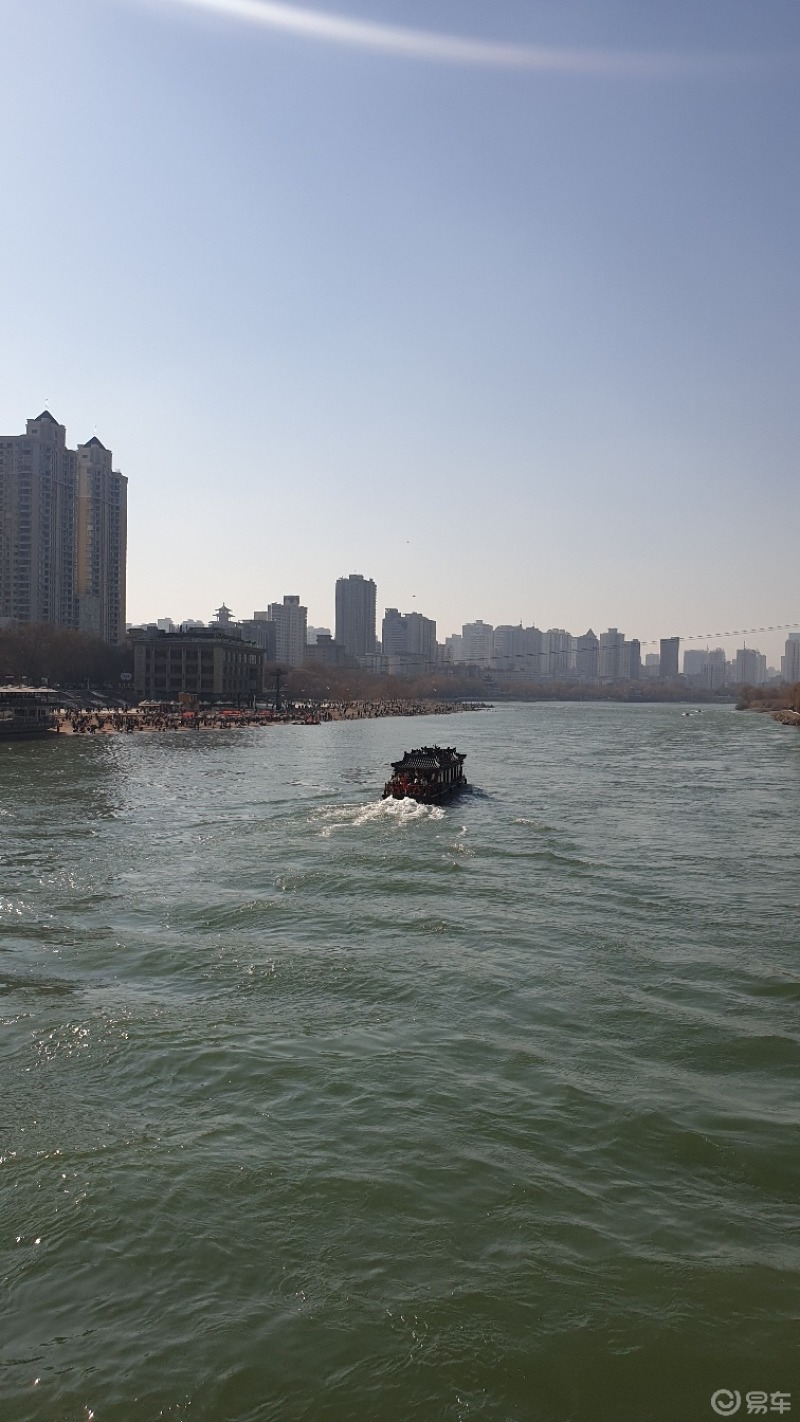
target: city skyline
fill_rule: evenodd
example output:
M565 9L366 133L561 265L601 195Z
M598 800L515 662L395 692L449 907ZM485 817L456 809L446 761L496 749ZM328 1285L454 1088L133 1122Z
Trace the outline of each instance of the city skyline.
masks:
M442 666L469 665L541 679L575 680L606 685L656 679L670 683L685 676L695 685L713 689L746 682L761 686L767 677L793 682L800 679L800 633L794 624L771 631L784 639L772 666L768 655L745 641L735 647L709 646L714 635L728 641L741 634L711 634L704 649L693 644L702 639L676 636L645 643L613 626L597 634L591 626L582 634L559 628L485 623L482 619L462 625L461 632L439 635L436 622L415 611L403 613L387 606L382 617L380 638L371 637L358 608L359 645L373 647L373 652L357 651L341 640L342 618L335 639L328 628L308 625L305 645L301 633L291 651L282 626L289 604L306 628L307 611L295 594L249 618L238 619L224 602L209 622L165 617L131 628L134 636L190 632L195 628L220 629L258 644L268 652L268 659L297 668L308 662L341 666L348 664L401 677L418 675ZM357 573L337 580L336 597L346 584L362 584L372 614L376 584ZM326 643L321 659L316 650L321 642ZM358 602L364 595L356 588ZM657 645L658 652L646 650Z
M795 583L800 496L796 477L800 210L797 155L800 17L788 7L753 7L751 0L711 0L698 10L645 10L628 0L578 0L569 8L518 0L490 9L480 0L387 0L376 19L359 0L325 0L319 7L147 0L39 0L5 15L0 156L26 218L6 224L0 237L7 276L0 428L18 428L19 413L45 409L109 447L131 478L129 620L201 615L224 595L235 608L262 608L288 590L300 595L312 625L333 625L330 590L344 568L372 569L383 606L422 613L450 632L472 618L513 625L634 628L645 646L669 636L788 624L798 613ZM93 74L65 108L64 74ZM777 665L781 635L760 644ZM47 183L32 181L46 154Z
M778 670L788 640L795 640L800 634L795 629L800 628L800 620L769 628L723 629L690 634L677 633L667 638L658 637L640 638L632 631L633 638L640 647L643 664L647 656L658 652L663 641L677 641L680 646L681 672L685 651L695 652L697 656L718 651L721 645L728 660L734 661L739 650L753 650L764 653L768 664ZM597 618L582 630L571 630L523 619L513 623L502 620L485 624L490 631L531 627L545 634L563 629L576 642L588 632L595 632L595 624L602 626ZM420 619L424 622L432 622L436 630L437 641L441 645L455 637L460 637L466 624L463 620L450 630L440 625L436 618L429 618L422 609L408 609L403 613L387 605L379 621L384 622L389 614ZM161 626L164 631L168 622L173 628L214 625L215 618L174 617L161 611L157 616L129 622L129 626ZM312 623L309 615L308 632L329 631L336 624L331 617L323 626ZM241 621L252 627L247 615L243 615ZM473 625L479 625L485 619L475 619ZM600 631L618 631L615 626ZM758 647L751 641L758 637Z

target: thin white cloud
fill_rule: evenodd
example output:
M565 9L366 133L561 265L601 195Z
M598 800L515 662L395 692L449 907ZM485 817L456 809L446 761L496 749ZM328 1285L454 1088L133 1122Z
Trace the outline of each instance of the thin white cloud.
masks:
M612 51L589 51L497 43L346 18L273 0L161 0L167 4L212 13L234 20L313 39L394 56L451 64L515 70L575 74L655 76L753 67L751 57L660 54Z

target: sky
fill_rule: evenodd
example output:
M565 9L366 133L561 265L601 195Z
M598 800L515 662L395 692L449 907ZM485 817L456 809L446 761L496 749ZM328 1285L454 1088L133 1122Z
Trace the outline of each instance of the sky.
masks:
M305 6L261 0L5 0L1 13L0 162L3 179L0 431L13 435L46 406L66 428L71 447L97 433L129 480L128 620L210 618L223 599L239 617L298 593L312 624L333 627L335 578L358 571L378 583L378 604L435 617L440 640L470 620L601 631L612 625L641 640L800 622L800 401L800 13L793 0L683 0L667 7L626 0L320 0ZM785 634L747 637L776 661Z

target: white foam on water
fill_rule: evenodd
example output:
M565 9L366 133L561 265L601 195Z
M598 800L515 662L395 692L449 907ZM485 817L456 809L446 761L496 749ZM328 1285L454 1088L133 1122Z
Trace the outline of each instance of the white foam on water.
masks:
M326 822L321 831L322 837L330 837L334 831L349 828L359 828L372 823L395 825L400 828L419 821L438 821L444 817L445 811L441 807L425 805L408 798L399 800L387 799L365 804L331 807L316 812L312 818Z

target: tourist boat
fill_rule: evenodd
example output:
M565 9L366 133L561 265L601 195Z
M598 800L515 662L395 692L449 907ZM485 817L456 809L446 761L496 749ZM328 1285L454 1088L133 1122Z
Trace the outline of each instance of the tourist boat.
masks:
M401 760L392 764L393 774L384 786L383 797L397 799L410 798L422 803L435 803L469 787L463 772L463 766L466 756L452 748L441 748L436 746L421 748L406 752Z
M51 733L55 727L54 713L60 700L58 694L48 687L10 686L0 686L0 739L11 739L40 736Z

